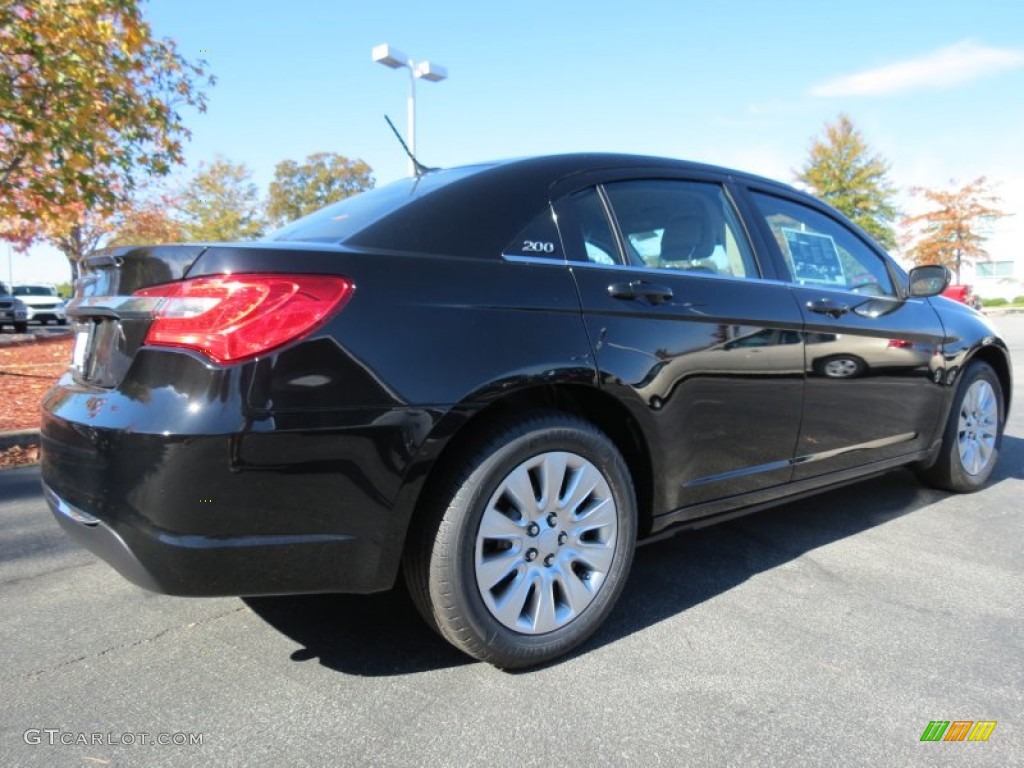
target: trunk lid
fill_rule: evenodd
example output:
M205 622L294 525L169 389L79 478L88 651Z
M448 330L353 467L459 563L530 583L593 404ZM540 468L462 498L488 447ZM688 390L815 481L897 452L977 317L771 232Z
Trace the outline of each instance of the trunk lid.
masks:
M67 305L66 314L75 336L72 358L72 372L78 381L99 387L114 387L120 382L144 339L152 319L154 300L131 296L135 291L150 286L181 280L208 246L204 245L167 245L162 246L117 248L99 252L85 259L74 297Z

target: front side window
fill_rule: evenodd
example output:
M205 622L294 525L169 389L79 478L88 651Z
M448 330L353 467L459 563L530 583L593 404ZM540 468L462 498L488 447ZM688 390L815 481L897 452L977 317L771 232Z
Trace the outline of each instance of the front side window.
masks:
M711 183L667 180L635 180L607 184L604 188L612 210L621 230L629 261L634 265L660 269L677 270L720 276L746 278L759 276L752 253L730 203L721 187Z
M825 287L879 296L894 296L896 292L885 261L852 231L830 217L800 203L766 194L754 192L753 197L760 212L766 221L783 256L792 282L800 285Z

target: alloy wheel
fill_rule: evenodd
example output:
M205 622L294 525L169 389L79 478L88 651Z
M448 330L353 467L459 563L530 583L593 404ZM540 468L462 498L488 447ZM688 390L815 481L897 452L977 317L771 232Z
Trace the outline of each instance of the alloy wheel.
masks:
M998 431L999 407L995 393L989 382L983 379L978 379L971 384L964 396L960 409L958 429L958 448L961 464L966 472L971 475L977 475L984 471L994 455Z

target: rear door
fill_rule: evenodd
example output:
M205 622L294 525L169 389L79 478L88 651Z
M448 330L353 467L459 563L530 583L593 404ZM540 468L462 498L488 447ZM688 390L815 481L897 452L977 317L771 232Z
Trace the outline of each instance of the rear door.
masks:
M927 449L934 437L944 395L941 383L943 329L936 313L926 299L907 298L896 274L876 247L825 208L788 198L768 189L750 191L756 218L787 275L804 318L807 383L801 435L797 446L795 480L900 457Z
M656 514L779 485L790 480L802 405L804 362L801 313L788 287L760 264L722 182L710 176L652 178L603 178L557 198L555 207L564 244L578 287L602 385L628 404L651 440ZM706 506L678 519L708 513Z

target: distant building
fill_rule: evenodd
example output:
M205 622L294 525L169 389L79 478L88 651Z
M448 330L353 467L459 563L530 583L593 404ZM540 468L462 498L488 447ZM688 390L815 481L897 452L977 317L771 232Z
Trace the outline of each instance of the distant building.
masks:
M970 281L975 293L983 299L1002 298L1008 300L1024 296L1024 226L1020 216L1010 215L998 221L993 228L989 239L983 246L988 252L991 258L987 261L980 261L964 270L964 282ZM1019 198L1015 205L1006 206L1005 210L1011 211L1020 208Z
M1014 259L996 259L964 267L962 281L972 285L975 293L983 299L1000 298L1011 300L1024 294L1024 254Z

